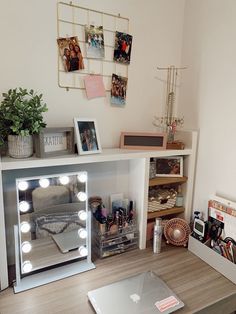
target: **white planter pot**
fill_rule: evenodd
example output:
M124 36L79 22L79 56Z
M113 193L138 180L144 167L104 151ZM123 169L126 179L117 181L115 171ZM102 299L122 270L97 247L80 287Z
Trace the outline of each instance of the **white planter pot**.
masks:
M30 136L28 136L8 135L8 150L9 156L13 157L14 158L25 158L29 157L33 155L33 138L30 134Z

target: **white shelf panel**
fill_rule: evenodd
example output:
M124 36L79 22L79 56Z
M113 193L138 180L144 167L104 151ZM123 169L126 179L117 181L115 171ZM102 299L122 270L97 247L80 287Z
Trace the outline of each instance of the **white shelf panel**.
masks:
M104 149L101 154L96 154L80 156L76 155L67 155L58 157L44 158L39 158L33 157L25 159L16 159L8 157L2 157L1 170L12 170L30 168L50 167L55 166L59 166L79 164L93 163L115 161L124 160L128 160L140 158L163 157L180 155L181 156L192 155L192 149L176 150L155 150L151 151L143 150L138 151L136 150L130 150L115 148L111 149Z

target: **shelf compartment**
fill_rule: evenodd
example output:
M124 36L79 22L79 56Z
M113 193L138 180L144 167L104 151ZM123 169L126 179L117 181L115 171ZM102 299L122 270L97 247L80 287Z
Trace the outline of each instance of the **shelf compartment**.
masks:
M181 177L158 177L150 179L149 180L149 187L160 185L164 185L175 184L182 184L186 182L188 178L185 176Z
M185 208L183 207L173 207L173 208L157 211L152 212L148 212L147 217L148 220L156 218L170 215L175 214L183 213L185 210Z

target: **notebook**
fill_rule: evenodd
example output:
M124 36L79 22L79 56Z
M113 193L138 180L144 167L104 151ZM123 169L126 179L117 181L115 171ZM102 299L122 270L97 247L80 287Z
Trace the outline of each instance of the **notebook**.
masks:
M111 284L88 292L88 297L96 313L103 314L156 314L161 313L165 314L174 312L185 305L168 286L153 272L149 271Z
M81 239L78 234L78 230L76 229L68 232L63 232L58 234L52 235L52 238L55 242L62 253L66 253L72 250L78 249L81 246L86 244L86 239Z

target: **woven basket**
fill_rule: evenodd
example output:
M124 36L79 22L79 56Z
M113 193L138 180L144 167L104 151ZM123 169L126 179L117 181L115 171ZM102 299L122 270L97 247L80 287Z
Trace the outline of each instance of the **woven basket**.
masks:
M9 156L13 157L14 158L26 158L32 156L33 152L33 138L30 134L30 136L28 136L8 135L8 150Z
M167 209L172 208L175 206L176 202L176 198L177 192L173 189L162 189L160 188L156 189L154 188L153 190L149 192L148 208L148 212L153 212Z

